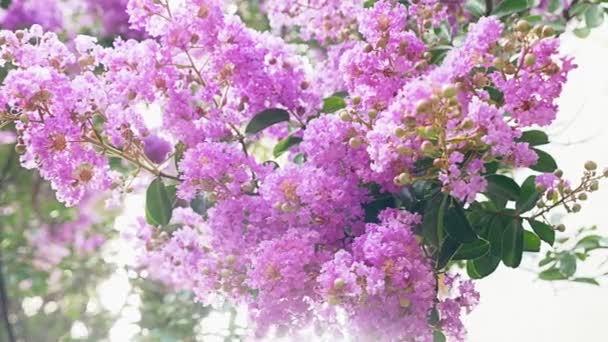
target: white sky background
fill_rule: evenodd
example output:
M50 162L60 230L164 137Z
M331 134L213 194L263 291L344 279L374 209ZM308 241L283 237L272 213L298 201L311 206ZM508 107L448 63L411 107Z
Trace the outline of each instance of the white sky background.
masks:
M477 287L481 294L481 304L465 321L469 331L469 342L608 342L608 278L604 280L606 286L598 287L581 284L544 282L536 279L537 263L539 259L528 256L520 269L514 270L502 267L488 278L477 282ZM569 179L576 182L582 173L584 161L594 159L601 167L608 166L608 71L608 24L593 32L588 39L580 39L568 33L563 36L562 49L564 53L575 57L579 68L573 71L560 102L560 110L557 123L548 129L553 143L547 150L552 153ZM570 232L582 226L599 225L601 234L608 235L608 182L603 182L599 192L592 194L580 213L566 218L564 222ZM101 304L118 310L127 298L116 293L127 291L126 274L116 274L101 291L106 303ZM112 329L110 341L129 341L138 330L136 324L139 318L135 304L134 312L124 315ZM133 197L126 205L126 214L135 215L143 212L142 198ZM227 319L222 316L213 316L205 325L222 329ZM584 264L580 276L595 275L598 271L591 262ZM124 259L130 259L126 249Z
M481 304L466 320L470 342L608 342L608 278L604 278L604 286L600 287L580 284L562 283L552 283L536 280L536 275L521 269L513 270L502 267L488 278L477 282L477 287L481 294ZM591 159L603 167L608 165L608 26L604 25L586 39L580 39L570 34L563 35L561 51L575 57L579 68L573 71L560 101L560 109L557 122L547 130L553 143L548 149L556 159L568 178L576 182L582 173L584 161ZM598 225L601 234L608 235L608 181L600 184L600 191L592 194L580 213L568 216L564 221L570 232L582 226ZM523 263L523 268L536 270L537 259L529 257ZM598 274L597 267L592 264L584 264L582 271L590 275Z

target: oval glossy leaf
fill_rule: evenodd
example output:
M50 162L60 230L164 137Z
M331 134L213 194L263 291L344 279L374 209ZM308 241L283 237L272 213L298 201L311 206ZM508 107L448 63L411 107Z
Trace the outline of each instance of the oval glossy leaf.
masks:
M332 96L325 98L323 101L323 105L322 112L327 113L332 113L337 111L346 107L346 103L344 99L342 97L336 96Z
M520 219L513 219L507 226L503 234L502 253L502 259L504 264L509 267L515 268L519 266L522 259L524 243L524 232Z
M536 234L544 241L553 247L555 240L555 230L549 225L542 222L530 219L528 221L531 227Z
M148 222L153 225L157 225L166 226L170 221L172 213L172 201L168 192L160 178L156 178L149 186L146 192L146 215Z
M286 138L279 141L275 147L274 146L273 153L274 157L277 158L281 155L287 151L292 147L302 142L304 140L300 137L294 136L290 136Z
M541 240L537 235L532 232L524 230L523 235L524 233L524 239L523 250L527 252L540 252Z
M582 277L578 278L575 278L570 281L576 282L588 284L593 285L600 286L600 284L596 279L592 278L589 278Z
M603 23L604 17L604 12L602 7L598 4L591 4L585 12L585 21L587 28L594 28L599 27Z
M446 236L442 244L437 257L436 265L436 269L440 270L447 266L449 262L457 252L462 245L461 243L454 240L448 236Z
M448 235L457 242L464 243L470 243L475 241L478 239L477 235L470 224L466 216L462 205L455 200L451 200L448 207L445 215L443 224Z
M492 14L498 17L503 17L513 13L524 11L532 6L532 1L528 0L504 0L496 6Z
M520 142L525 142L529 144L531 146L537 146L544 145L549 143L549 139L547 134L545 132L538 130L531 130L529 131L523 132L522 136L517 140Z
M502 175L494 175L490 175L486 177L488 184L485 193L496 205L503 208L508 200L515 201L520 197L520 188L518 184L512 179L506 176Z
M471 261L470 259L467 263L467 271L469 276L476 275L475 279L480 279L485 277L493 273L497 268L500 263L501 259L497 257L488 254L484 256ZM471 268L471 270L468 269Z
M448 197L444 195L436 195L426 203L422 225L422 235L427 243L431 244L432 246L439 247L439 242L443 240L444 220L446 205L447 207Z
M572 254L565 254L558 260L560 261L559 266L559 270L564 276L569 278L569 277L573 276L576 272L577 266L577 262L576 257Z
M251 121L250 121L245 130L247 134L255 134L277 123L289 121L290 116L286 110L277 108L270 108L272 109L267 109L255 115Z
M503 238L506 227L511 223L511 218L505 216L497 215L491 220L487 236L487 240L489 240L490 244L490 253L491 255L500 259L502 257L503 243Z
M446 336L440 331L436 330L433 333L433 342L446 342L447 340Z
M490 247L490 242L480 239L471 243L463 244L456 254L454 255L453 260L469 260L478 258L483 256L489 253Z
M521 187L520 195L516 203L516 208L518 213L524 213L534 208L540 198L540 195L536 189L536 176L529 176L524 182Z
M559 269L555 268L551 268L549 269L544 271L539 274L539 278L543 280L552 281L559 280L563 280L567 279L560 271Z
M554 172L557 168L557 164L552 156L545 152L537 149L532 148L536 152L538 156L538 160L536 164L529 168L535 171L548 173L549 172Z

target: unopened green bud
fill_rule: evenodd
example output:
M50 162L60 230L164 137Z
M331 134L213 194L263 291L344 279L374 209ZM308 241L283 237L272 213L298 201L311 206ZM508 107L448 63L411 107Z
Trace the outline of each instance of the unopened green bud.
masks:
M374 119L378 116L378 111L374 110L371 110L368 114L369 118L373 120Z
M411 178L409 174L407 173L401 173L394 179L394 183L399 186L403 186L407 185L411 183Z
M558 177L559 178L563 177L563 171L560 169L556 169L558 170L554 171L554 175Z
M586 193L582 193L578 195L578 199L582 201L584 201L588 199L588 195Z
M19 143L15 145L15 149L16 153L20 154L24 154L26 151L26 146L23 144Z
M572 211L575 213L580 212L580 211L582 208L580 204L576 203L572 206Z
M529 31L531 27L528 21L522 19L517 22L515 27L517 31L524 33L525 33Z
M566 229L565 225L564 224L560 224L556 226L555 229L560 232L564 232Z
M442 96L446 97L447 98L451 98L457 95L457 90L455 86L450 84L451 85L445 85L442 89Z
M348 122L352 121L352 117L347 113L349 112L344 111L340 113L340 119L344 121Z
M590 184L590 189L591 191L595 191L599 190L599 182L597 180L593 180Z
M334 289L338 290L342 290L345 286L345 281L341 278L336 278L333 285Z
M542 30L542 36L546 38L549 37L553 36L555 34L555 30L553 27L549 26L544 26Z
M424 152L429 152L433 151L434 147L433 143L427 140L422 143L421 148Z
M524 64L529 67L533 66L536 62L537 58L536 57L533 53L529 53L524 56Z
M22 123L27 124L30 120L28 115L24 113L19 116L19 119Z
M397 127L394 131L395 136L402 138L406 136L407 132L404 128L400 127Z
M430 109L431 103L428 99L422 99L424 100L419 100L416 105L416 112L418 113L422 113Z
M401 307L404 308L408 308L411 304L411 303L410 299L403 297L405 298L400 298L399 302Z
M598 166L596 165L598 164L593 161L587 161L584 165L584 166L587 171L592 171L596 170Z
M358 148L359 147L363 144L363 140L359 138L354 137L349 140L349 145L354 148Z

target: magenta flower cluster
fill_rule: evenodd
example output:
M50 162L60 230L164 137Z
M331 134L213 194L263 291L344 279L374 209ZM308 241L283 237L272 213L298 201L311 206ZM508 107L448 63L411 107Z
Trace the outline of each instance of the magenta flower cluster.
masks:
M370 221L365 210L377 190L390 195L418 180L438 180L442 191L464 202L471 202L486 189L485 164L495 161L514 168L535 165L538 154L520 138L525 127L549 125L555 118L558 98L569 71L575 67L570 59L559 56L557 39L532 32L513 33L492 16L470 25L463 43L449 51L442 63L433 63L425 34L446 20L453 21L446 5L434 0L421 0L408 8L398 1L382 0L367 9L362 1L279 1L264 2L275 34L288 27L326 47L325 52L311 59L277 35L248 28L237 16L225 13L222 0L129 0L126 6L131 29L144 30L150 39L118 41L111 47L102 47L93 37L79 36L67 45L39 26L0 33L0 66L11 69L0 88L0 109L4 118L15 120L22 165L35 169L55 187L59 200L74 206L90 192L124 190L126 180L111 168L109 157L117 157L176 185L176 202L203 202L214 204L206 213L181 207L174 209L169 232L141 221L132 237L142 260L154 278L195 293L201 302L216 303L226 300L248 306L257 337L296 331L310 325L340 334L340 317L348 318L348 334L385 341L432 341L436 328L458 341L466 338L460 315L473 309L479 298L471 282L454 275L438 276L416 233L422 216L399 209L386 209ZM256 140L275 140L288 136L302 140L283 164L269 163L254 152ZM264 131L246 127L266 108L289 114L289 118ZM323 97L346 91L345 107L334 114L322 113ZM153 133L145 124L150 107L161 108L162 127ZM538 182L550 188L555 181L544 176ZM419 162L431 159L431 165L421 170ZM437 315L437 322L429 324L430 313Z

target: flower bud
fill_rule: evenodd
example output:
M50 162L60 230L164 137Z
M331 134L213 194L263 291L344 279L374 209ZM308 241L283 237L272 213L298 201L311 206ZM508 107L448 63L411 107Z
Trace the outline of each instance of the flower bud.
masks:
M341 278L336 278L333 285L334 289L339 290L340 290L344 289L345 285L345 281Z
M397 153L400 155L408 156L413 154L413 151L408 147L404 145L400 145L402 146L397 147Z
M608 168L605 168L603 171L603 175L604 177L608 178Z
M588 199L588 195L586 193L582 193L578 195L578 199L582 201L584 201Z
M30 120L28 115L24 113L20 115L19 118L20 121L25 124L29 123Z
M231 275L231 271L229 269L223 268L225 269L221 269L220 274L222 278L226 278L230 276Z
M456 96L457 92L457 90L455 86L451 84L443 86L442 91L442 96L447 98L451 98Z
M226 257L226 262L229 264L234 264L235 260L236 262L236 258L235 256L231 254Z
M565 225L564 224L560 224L556 226L555 229L556 230L560 232L564 232L566 229Z
M362 139L354 137L349 140L349 145L354 148L358 148L359 147L364 143Z
M545 38L553 36L555 34L555 30L553 27L545 25L542 30L542 37L546 37Z
M592 171L596 170L598 166L596 165L598 164L593 161L587 161L584 165L584 166L587 171Z
M498 57L496 57L493 61L493 65L496 69L501 70L505 67L507 63L504 58Z
M378 111L374 110L370 110L369 114L368 112L368 117L373 120L374 119L378 116Z
M563 171L560 169L556 169L558 170L554 171L554 175L559 178L562 178L563 176Z
M515 27L517 31L524 33L527 33L530 29L531 27L528 21L522 19L517 22Z
M431 102L427 99L421 99L423 100L419 100L416 104L416 112L420 114L426 111L430 108L431 104Z
M411 183L411 178L409 174L407 173L401 173L394 179L394 183L399 186L403 186L407 185Z
M401 127L397 127L394 131L394 135L400 138L402 138L406 136L407 132L404 128Z
M20 154L24 154L26 151L26 146L23 144L19 143L15 145L15 149L16 153Z
M356 96L352 98L352 101L355 106L360 104L362 101L362 100L360 96Z
M597 180L593 180L590 184L590 189L591 191L595 191L599 190L599 182Z
M399 302L401 307L404 308L408 308L411 304L411 303L410 299L403 297L405 298L400 298Z
M434 150L434 146L433 143L427 140L428 141L424 141L421 146L422 151L426 152L430 152Z
M340 114L340 119L346 122L349 122L353 120L353 119L346 111L342 111Z
M524 56L524 64L528 67L532 67L536 62L536 57L533 53L529 53Z
M371 44L367 44L364 49L364 52L368 53L373 51L373 46Z
M580 211L582 208L580 204L576 203L571 207L573 208L571 208L574 213L580 212Z

